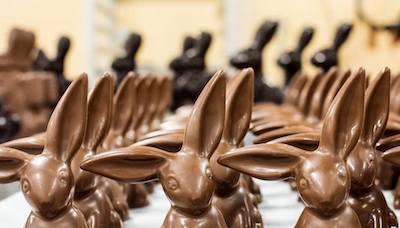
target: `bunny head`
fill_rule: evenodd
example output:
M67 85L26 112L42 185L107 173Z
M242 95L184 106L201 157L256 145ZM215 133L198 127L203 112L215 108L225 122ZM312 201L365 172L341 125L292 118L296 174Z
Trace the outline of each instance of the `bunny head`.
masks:
M234 67L240 69L252 67L256 73L256 77L261 70L262 64L262 52L267 43L271 40L277 29L279 23L271 21L265 21L257 31L255 39L253 43L250 47L246 49L241 51L234 56L230 60L230 64Z
M227 87L226 107L224 129L221 141L216 150L213 154L210 160L211 169L214 175L214 179L219 184L216 186L225 186L230 187L235 186L238 182L240 174L236 171L227 167L220 165L217 161L220 156L233 149L240 147L244 137L248 130L251 117L253 101L254 71L250 68L248 68L240 71L239 75L230 80Z
M120 147L124 146L124 136L130 122L132 114L132 105L134 105L135 95L135 77L133 71L125 77L118 88L117 92L114 96L113 117L110 130L104 141L102 145L104 149L108 149L116 147Z
M350 24L342 24L337 30L332 46L329 48L327 48L317 52L311 59L312 64L316 66L317 67L322 68L326 73L331 67L339 65L338 64L338 52L340 48L347 39L352 29L352 25Z
M373 185L375 178L378 165L378 157L381 153L376 151L376 145L383 134L385 129L389 114L390 75L390 70L386 68L380 72L378 76L367 89L365 103L363 131L357 144L347 159L347 165L351 175L352 188L352 192L357 193L357 190L362 190L367 189Z
M254 145L238 149L221 156L218 161L222 164L241 172L257 178L268 180L282 179L291 177L295 178L300 195L307 207L315 209L318 213L327 214L333 213L344 205L350 189L350 176L345 163L346 158L356 144L362 129L363 103L364 99L365 76L357 74L350 78L346 83L333 102L324 120L322 130L320 143L318 148L312 152L284 144L277 143Z
M291 79L297 72L301 70L301 56L304 49L309 43L310 42L312 38L314 33L314 29L310 27L306 27L303 31L299 40L297 47L292 51L286 52L281 55L277 61L278 65L284 69L286 74L285 83L286 84L288 84Z
M65 208L69 205L72 195L74 183L74 179L70 164L73 157L78 150L82 142L84 135L86 123L87 97L87 76L84 74L72 83L57 105L49 121L46 133L46 142L42 153L35 156L15 149L5 148L0 148L0 158L3 164L0 168L0 182L11 182L20 179L21 187L23 193L26 199L32 207L33 212L37 213L46 218L52 218L56 216Z
M92 173L82 170L80 167L81 162L96 154L98 147L107 134L111 124L112 116L113 94L114 85L112 76L110 74L106 73L97 83L95 87L91 93L88 101L87 122L85 134L82 145L74 157L72 161L71 167L75 181L75 196L83 195L89 192L97 186L97 176Z
M215 185L213 178L213 174L210 168L209 159L218 145L222 135L225 110L225 87L226 81L223 72L219 70L208 83L197 100L194 106L185 130L182 149L176 153L172 153L156 148L144 146L131 146L114 150L96 155L81 164L81 168L101 175L121 181L136 183L151 181L155 179L159 179L166 194L174 207L191 214L198 214L210 207Z
M212 37L210 33L206 32L202 32L197 39L189 36L185 38L184 42L183 53L178 57L172 60L170 64L170 67L173 71L181 73L188 70L204 70L206 67L205 56L210 46L212 41Z

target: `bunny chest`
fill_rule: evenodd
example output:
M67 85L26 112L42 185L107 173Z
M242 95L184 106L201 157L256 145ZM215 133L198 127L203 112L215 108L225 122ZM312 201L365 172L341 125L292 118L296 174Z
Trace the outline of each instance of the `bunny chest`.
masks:
M110 201L107 195L101 190L98 189L83 198L79 199L75 199L74 202L76 206L84 215L88 223L92 223L93 227L111 227L111 223L110 219L111 215L113 209Z
M183 212L177 210L173 208L170 209L163 223L162 228L174 228L178 227L187 228L225 228L227 227L224 219L220 211L213 206L205 212L197 216L187 214Z
M295 228L318 228L322 227L329 228L340 228L344 227L361 228L359 220L355 212L349 206L345 206L343 210L331 216L323 216L320 214L318 214L308 207L304 209L295 226Z
M368 225L377 221L383 225L383 227L390 227L396 219L393 220L394 214L388 206L383 195L381 191L374 186L373 186L368 193L360 196L358 195L351 194L347 200L348 205L350 205L357 214L361 223L362 227L368 227ZM397 222L395 222L396 226L397 228Z
M214 194L213 200L212 204L221 212L225 219L226 223L228 227L250 227L250 213L248 207L251 205L246 205L246 197L248 197L245 189L241 186L234 189L232 193L228 195L222 195Z
M78 209L73 206L71 206L68 210L61 215L53 219L47 219L40 216L32 212L29 216L25 225L26 228L56 228L54 227L61 228L72 228L70 227L79 228L86 228L88 227L84 216Z

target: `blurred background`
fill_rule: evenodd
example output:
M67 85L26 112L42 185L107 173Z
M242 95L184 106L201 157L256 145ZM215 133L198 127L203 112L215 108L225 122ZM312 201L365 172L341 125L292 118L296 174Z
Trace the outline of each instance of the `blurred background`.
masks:
M249 45L261 23L267 19L279 21L279 27L272 41L263 51L263 60L264 74L268 75L267 80L273 85L283 85L283 70L277 66L276 61L281 53L294 48L304 27L310 26L315 28L314 38L303 54L303 70L312 74L317 70L308 61L315 52L331 44L338 25L344 22L353 23L353 30L343 47L339 55L341 69L364 66L372 76L385 66L389 66L394 72L399 72L400 47L392 33L386 32L373 33L368 25L360 19L358 13L362 12L366 18L378 24L390 24L397 23L400 17L400 1L392 0L304 0L300 1L284 0L277 1L269 0L76 0L63 1L43 0L22 0L6 1L0 1L1 22L0 33L0 50L6 50L8 43L8 36L11 28L16 27L32 31L36 34L35 46L43 50L50 56L54 55L59 37L65 35L71 38L71 48L66 60L65 75L71 79L86 71L92 80L105 71L109 71L112 60L122 53L123 43L130 32L136 32L142 35L142 45L136 57L138 72L159 71L167 71L169 62L180 53L183 40L186 35L196 35L205 30L213 34L213 40L206 59L209 68L214 70L220 68L229 69L228 61L230 56Z

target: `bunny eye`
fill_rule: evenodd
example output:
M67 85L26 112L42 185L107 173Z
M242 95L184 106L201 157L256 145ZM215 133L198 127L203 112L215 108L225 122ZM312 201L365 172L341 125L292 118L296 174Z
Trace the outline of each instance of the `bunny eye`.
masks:
M60 171L59 176L59 180L63 185L67 185L68 181L68 174L65 170L61 170L63 171Z
M304 189L308 188L308 184L309 185L307 180L305 178L301 178L299 182L299 188Z
M23 179L21 183L22 189L22 191L25 193L29 193L30 191L30 187L31 189L29 181L25 179Z
M211 170L208 166L205 171L206 174L209 179L212 180L213 179L213 175Z
M178 181L173 177L169 177L167 182L168 186L168 188L170 188L172 190L176 190L179 186Z
M343 178L346 177L346 170L344 166L343 165L339 165L337 168L337 172L339 176L339 177Z
M373 153L369 153L368 156L368 160L371 164L374 160L374 154Z

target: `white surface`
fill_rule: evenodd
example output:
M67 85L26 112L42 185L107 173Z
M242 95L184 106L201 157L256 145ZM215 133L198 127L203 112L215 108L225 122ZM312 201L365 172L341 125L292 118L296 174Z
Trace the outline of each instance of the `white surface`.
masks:
M302 203L298 202L296 193L290 190L288 183L280 181L257 181L261 188L264 201L259 206L264 222L266 228L280 228L293 227L303 208ZM169 203L164 194L160 185L158 185L153 194L149 196L151 204L146 208L131 210L130 215L131 219L125 223L125 227L156 228L160 227L169 208ZM17 192L4 200L0 202L0 227L5 228L10 228L23 227L30 211L30 207L26 202L21 192ZM392 206L393 197L390 191L384 193L389 205ZM395 211L397 216L400 216L399 211Z

